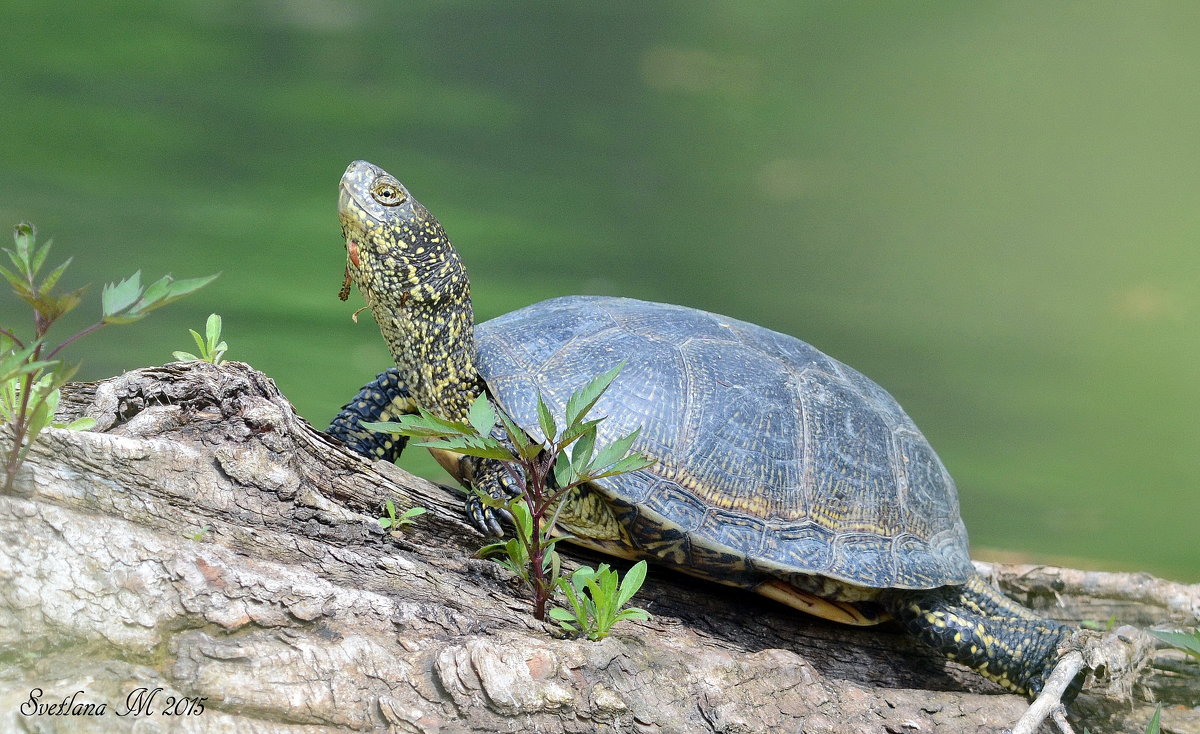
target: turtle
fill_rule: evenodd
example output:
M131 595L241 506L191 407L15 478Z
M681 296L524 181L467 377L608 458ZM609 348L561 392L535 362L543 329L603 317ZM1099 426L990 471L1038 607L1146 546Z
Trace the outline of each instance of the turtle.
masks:
M1013 692L1036 696L1059 657L1071 646L1075 628L1042 617L1004 596L979 575L972 564L954 482L932 447L893 397L867 377L798 339L754 324L688 307L614 297L570 296L543 301L475 325L467 271L439 221L393 176L370 162L353 161L339 185L339 215L347 256L343 300L354 282L366 300L395 360L339 411L326 432L365 457L394 461L406 445L402 437L365 430L360 423L387 420L422 408L450 420L465 420L471 403L482 393L534 439L541 439L536 404L538 394L561 416L570 393L618 363L626 364L592 413L601 417L598 444L641 428L633 449L656 461L647 469L590 482L565 498L558 525L576 543L617 557L646 560L706 579L755 592L813 615L862 626L892 619L924 643ZM514 497L522 489L497 461L435 450L435 459L464 486L497 497ZM502 534L497 515L468 491L465 511L481 531Z

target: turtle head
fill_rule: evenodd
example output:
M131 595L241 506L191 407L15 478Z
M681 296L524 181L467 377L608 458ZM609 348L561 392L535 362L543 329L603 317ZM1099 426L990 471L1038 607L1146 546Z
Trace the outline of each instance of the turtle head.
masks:
M409 303L454 301L469 298L466 274L458 256L437 219L414 198L400 181L381 168L365 161L355 161L349 165L341 179L339 189L339 215L347 253L347 284L353 279L378 318Z
M351 280L357 283L396 361L399 377L415 403L454 419L465 418L472 400L483 391L482 381L474 367L473 317L467 273L438 220L421 205L395 177L373 164L357 160L346 169L339 186L339 215L347 253L346 280L341 296L347 297Z

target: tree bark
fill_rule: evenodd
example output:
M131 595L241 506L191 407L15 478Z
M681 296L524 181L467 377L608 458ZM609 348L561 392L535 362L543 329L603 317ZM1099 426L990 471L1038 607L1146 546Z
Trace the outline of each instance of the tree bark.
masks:
M215 367L197 361L139 370L103 382L68 386L59 418L91 415L98 426L86 432L49 429L35 442L12 495L0 495L0 656L0 730L68 732L518 732L996 732L1013 725L1028 703L926 650L892 626L849 628L810 618L756 596L653 568L635 603L653 613L649 622L621 622L603 642L571 639L532 618L529 598L496 564L471 557L484 539L461 520L461 495L382 463L370 463L310 428L265 376L238 362ZM1117 619L1135 625L1195 625L1200 618L1200 586L1175 585L1148 576L981 564L980 568L1020 601L1058 620ZM1092 733L1143 731L1157 700L1164 701L1163 731L1200 732L1198 667L1175 652L1161 650L1127 702L1084 693L1071 709ZM381 505L390 497L400 510L417 505L430 509L396 537L378 527ZM584 552L565 548L568 557L596 562Z

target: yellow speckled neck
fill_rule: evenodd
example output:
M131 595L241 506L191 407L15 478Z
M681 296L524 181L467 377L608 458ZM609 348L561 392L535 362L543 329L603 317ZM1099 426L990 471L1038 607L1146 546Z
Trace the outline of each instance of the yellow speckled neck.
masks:
M340 183L339 213L348 256L347 271L363 295L418 405L451 419L463 419L471 402L485 387L474 366L473 316L467 272L437 219L414 199L400 182L384 170L364 161L357 161L348 167Z

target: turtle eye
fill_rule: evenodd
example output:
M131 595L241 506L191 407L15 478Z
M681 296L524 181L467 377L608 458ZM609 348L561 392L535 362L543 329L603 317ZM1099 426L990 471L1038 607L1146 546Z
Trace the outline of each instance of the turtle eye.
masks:
M395 206L403 203L406 197L404 193L398 185L392 182L386 181L380 181L373 185L371 189L371 193L374 199L379 203L385 206Z

